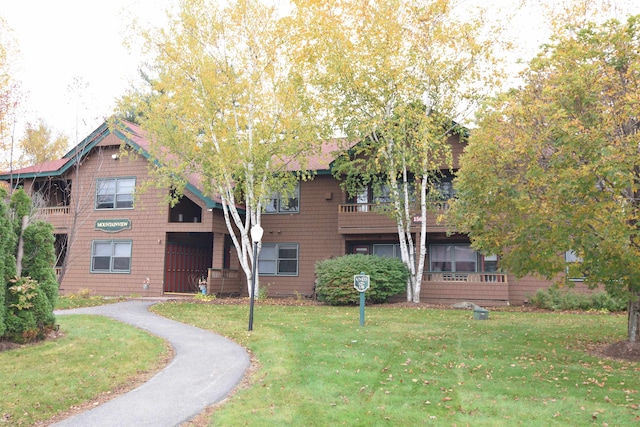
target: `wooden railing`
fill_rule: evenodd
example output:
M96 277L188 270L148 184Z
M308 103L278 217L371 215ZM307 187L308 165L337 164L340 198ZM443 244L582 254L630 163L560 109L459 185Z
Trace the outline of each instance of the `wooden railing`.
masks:
M51 207L39 208L38 212L45 216L61 215L65 215L69 214L70 210L69 206L59 206L55 207Z
M382 213L392 208L389 203L354 203L350 204L342 204L338 206L339 212L349 214L354 213L378 212ZM428 208L432 210L449 210L449 203L446 201L437 201L435 202L428 202ZM420 211L419 206L417 205L412 207L411 211Z
M507 275L502 273L488 272L425 272L424 277L427 282L475 282L479 283L483 282L488 283L507 283Z
M239 278L239 271L237 270L225 269L209 268L209 279L235 279Z
M371 212L378 206L375 204L348 204L344 205L339 205L339 213L350 213L367 212Z

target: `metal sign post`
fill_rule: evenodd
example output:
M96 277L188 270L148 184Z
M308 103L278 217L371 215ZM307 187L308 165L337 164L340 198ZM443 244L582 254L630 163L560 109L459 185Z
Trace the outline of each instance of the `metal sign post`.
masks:
M364 318L365 296L365 291L369 288L370 284L370 276L365 274L363 271L360 275L354 275L354 288L360 292L360 325L364 327Z

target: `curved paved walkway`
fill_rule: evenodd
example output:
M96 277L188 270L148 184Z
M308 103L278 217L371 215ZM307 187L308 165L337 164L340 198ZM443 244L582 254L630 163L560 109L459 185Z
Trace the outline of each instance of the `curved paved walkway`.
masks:
M88 411L59 422L55 426L109 427L132 426L176 426L189 420L211 405L224 399L241 380L250 364L250 359L244 348L225 338L210 332L156 315L148 311L148 307L158 301L134 300L96 307L59 311L55 315L80 314L94 314L107 316L143 329L167 340L174 348L175 356L168 366L153 377L150 381L131 391Z

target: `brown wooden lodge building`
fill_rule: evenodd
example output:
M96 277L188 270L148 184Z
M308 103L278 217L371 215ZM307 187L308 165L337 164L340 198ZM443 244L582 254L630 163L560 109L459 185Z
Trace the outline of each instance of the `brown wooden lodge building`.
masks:
M206 277L208 292L220 295L247 295L246 282L228 233L219 202L204 195L195 181L188 184L183 198L172 208L167 202L168 191L149 186L134 196L134 192L150 180L148 142L137 125L126 122L127 130L117 130L105 122L61 159L1 174L0 178L14 187L22 187L37 200L41 217L54 225L60 267L66 259L60 285L61 294L78 293L82 288L103 296L160 296L199 292L198 279ZM318 173L313 180L301 182L291 203L281 204L276 199L262 216L263 244L260 259L260 283L270 297L314 296L315 269L316 261L352 253L400 257L395 221L375 210L372 195L363 193L349 200L330 171L332 157L328 152L309 162ZM421 294L422 302L449 303L468 301L484 305L524 304L528 296L552 283L532 277L520 278L496 270L496 258L483 256L471 248L468 237L462 234L448 235L445 225L436 223L436 214L430 214L427 221L427 256ZM465 145L452 136L451 141L454 156L454 170ZM443 192L452 192L450 178L444 178L440 184ZM415 234L420 232L420 223L415 223ZM447 209L444 202L438 208Z

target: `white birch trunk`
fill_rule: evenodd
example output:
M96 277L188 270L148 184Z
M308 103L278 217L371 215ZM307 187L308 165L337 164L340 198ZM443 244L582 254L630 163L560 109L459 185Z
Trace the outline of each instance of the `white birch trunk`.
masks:
M414 288L414 298L413 302L418 303L420 302L421 285L424 271L424 267L426 256L426 239L427 205L426 201L427 191L427 174L424 173L420 183L420 196L421 218L421 224L419 254L417 262L417 270Z
M237 252L240 265L247 279L247 286L249 295L251 295L251 285L253 277L252 264L252 243L249 234L251 225L252 209L247 206L246 219L246 223L243 223L242 219L237 209L232 192L224 188L219 188L221 196L225 221L231 238ZM235 225L240 235L236 235L233 225Z

